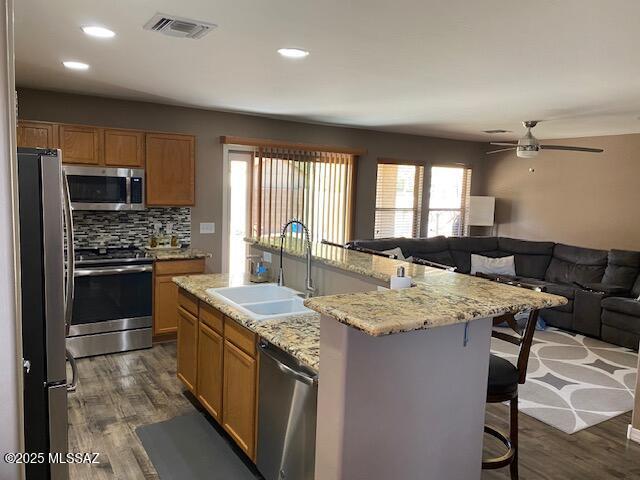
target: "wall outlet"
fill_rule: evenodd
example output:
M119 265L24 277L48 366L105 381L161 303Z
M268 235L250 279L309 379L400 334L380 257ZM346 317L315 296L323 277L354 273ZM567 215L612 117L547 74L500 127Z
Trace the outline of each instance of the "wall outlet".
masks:
M265 262L271 263L272 261L272 254L269 252L263 252L263 258Z
M214 234L215 232L215 223L211 222L201 222L200 225L200 234Z

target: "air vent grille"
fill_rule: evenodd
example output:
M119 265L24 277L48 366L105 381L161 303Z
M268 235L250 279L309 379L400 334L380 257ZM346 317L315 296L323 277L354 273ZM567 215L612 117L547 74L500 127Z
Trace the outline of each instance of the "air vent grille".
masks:
M155 31L173 37L199 39L203 37L213 29L217 27L217 25L207 22L184 18L158 13L147 22L143 28L146 30Z
M482 132L489 134L498 134L507 133L511 133L511 131L502 129L492 129L490 130L485 130Z

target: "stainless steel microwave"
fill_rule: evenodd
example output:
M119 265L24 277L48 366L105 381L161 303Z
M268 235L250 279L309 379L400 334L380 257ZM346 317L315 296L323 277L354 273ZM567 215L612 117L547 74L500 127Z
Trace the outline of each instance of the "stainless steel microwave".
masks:
M144 169L113 168L63 165L63 169L68 183L72 210L110 210L114 211L145 210L145 178Z

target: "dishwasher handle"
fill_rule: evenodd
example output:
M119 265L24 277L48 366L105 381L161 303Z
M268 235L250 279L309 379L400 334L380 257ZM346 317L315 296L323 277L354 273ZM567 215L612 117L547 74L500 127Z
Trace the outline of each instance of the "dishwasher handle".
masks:
M269 348L268 344L264 342L260 342L258 345L260 352L273 361L281 372L293 377L304 384L312 386L316 384L318 380L317 376L311 376L293 366L287 365L284 358L279 358L283 355L279 355Z

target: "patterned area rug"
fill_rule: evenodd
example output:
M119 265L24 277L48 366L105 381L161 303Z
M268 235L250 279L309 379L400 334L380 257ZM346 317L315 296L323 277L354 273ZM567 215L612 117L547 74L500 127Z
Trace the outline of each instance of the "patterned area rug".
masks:
M639 355L631 350L580 335L550 328L544 331L536 331L530 355L526 383L519 388L519 405L520 411L562 431L571 434L632 410ZM492 352L515 363L517 354L517 346L492 338ZM504 332L513 332L505 327Z

